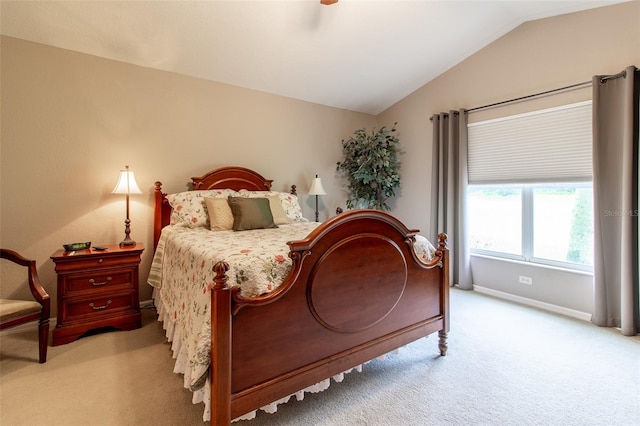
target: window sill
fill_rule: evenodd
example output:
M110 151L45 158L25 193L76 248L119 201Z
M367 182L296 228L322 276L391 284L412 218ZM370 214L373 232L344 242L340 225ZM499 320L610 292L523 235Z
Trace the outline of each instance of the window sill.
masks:
M497 256L485 255L487 254L470 253L471 257L475 257L480 258L497 261L512 263L530 267L532 267L553 270L561 272L593 277L593 272L581 270L577 269L567 268L539 263L525 261L512 259Z

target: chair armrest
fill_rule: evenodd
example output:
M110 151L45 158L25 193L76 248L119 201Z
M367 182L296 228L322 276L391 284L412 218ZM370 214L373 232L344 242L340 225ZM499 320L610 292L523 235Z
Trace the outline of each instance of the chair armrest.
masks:
M0 249L0 258L4 258L14 263L28 268L28 279L30 290L35 300L43 306L43 311L48 317L50 313L50 297L42 285L39 279L35 260L31 260L24 257L12 250L4 249Z

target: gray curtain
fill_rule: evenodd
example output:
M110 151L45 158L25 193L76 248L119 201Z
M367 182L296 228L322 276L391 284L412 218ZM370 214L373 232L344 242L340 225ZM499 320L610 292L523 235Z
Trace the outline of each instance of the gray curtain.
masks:
M467 239L466 190L468 182L467 161L467 114L465 110L436 114L432 116L433 130L431 209L430 238L435 238L437 234L443 232L448 235L448 246L450 250L451 269L450 274L451 285L457 284L461 289L473 289L469 255L469 248Z
M640 72L632 66L613 76L593 76L593 163L594 213L594 311L591 321L598 326L620 327L623 335L636 335L640 330L640 310L638 232L638 196L639 92Z

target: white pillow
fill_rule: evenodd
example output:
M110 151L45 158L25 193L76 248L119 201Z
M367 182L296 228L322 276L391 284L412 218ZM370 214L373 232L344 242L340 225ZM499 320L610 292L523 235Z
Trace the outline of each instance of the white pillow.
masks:
M290 222L308 222L308 219L304 218L301 207L300 207L297 196L286 192L268 191L252 191L242 190L237 193L237 196L250 198L261 197L268 197L277 195L280 199L282 207Z
M280 225L290 223L290 221L286 214L284 210L279 196L275 195L267 197L269 201L270 207L274 221L275 225Z

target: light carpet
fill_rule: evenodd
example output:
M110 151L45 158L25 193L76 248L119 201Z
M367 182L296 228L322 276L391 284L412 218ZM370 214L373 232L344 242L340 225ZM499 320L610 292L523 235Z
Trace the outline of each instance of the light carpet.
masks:
M260 412L254 420L234 423L239 426L290 425L640 425L640 337L622 337L616 329L598 328L589 323L500 300L473 292L451 289L451 327L448 356L438 357L437 336L419 340L380 361L369 362L360 373L346 374L343 383L332 383L326 392L305 395L304 401L293 400L280 406L276 414ZM202 404L192 405L190 392L182 388L182 376L172 373L174 360L154 311L146 308L143 312L143 327L138 330L95 333L63 346L50 347L47 364L37 364L37 334L35 330L0 335L0 425L202 425Z

